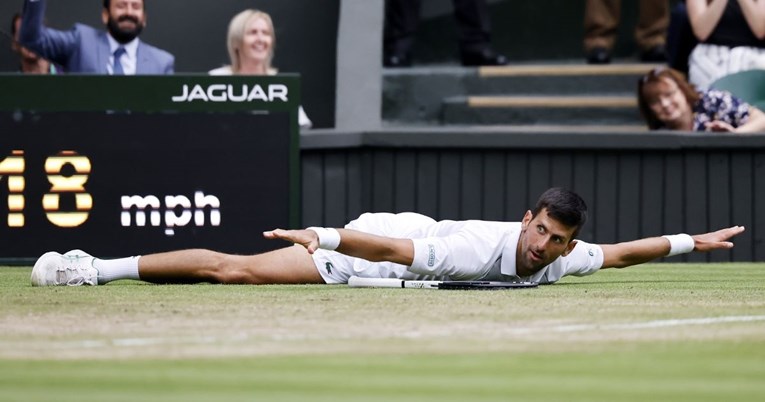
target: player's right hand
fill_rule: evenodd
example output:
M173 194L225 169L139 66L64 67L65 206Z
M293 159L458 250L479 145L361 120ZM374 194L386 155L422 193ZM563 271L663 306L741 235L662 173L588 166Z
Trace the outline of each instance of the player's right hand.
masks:
M313 254L319 247L319 236L315 231L306 229L300 230L293 230L275 229L273 230L263 232L263 236L268 239L279 239L291 242L305 247L309 254Z

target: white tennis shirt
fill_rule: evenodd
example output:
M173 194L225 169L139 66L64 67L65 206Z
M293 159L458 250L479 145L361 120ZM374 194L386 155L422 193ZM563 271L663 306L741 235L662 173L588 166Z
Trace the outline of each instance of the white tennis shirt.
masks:
M373 262L351 257L344 261L338 261L336 256L323 259L321 255L315 256L317 266L328 283L347 283L347 276L354 275L364 277L427 280L516 280L516 251L522 229L520 222L499 222L472 220L462 221L436 221L424 215L413 213L366 213L345 226L346 228L393 238L408 238L413 240L415 253L413 265L409 266L386 262ZM520 277L520 279L544 283L553 283L567 275L584 276L595 272L603 265L603 252L600 246L577 240L577 244L569 255L560 257L530 277ZM322 269L330 260L336 272L330 276Z

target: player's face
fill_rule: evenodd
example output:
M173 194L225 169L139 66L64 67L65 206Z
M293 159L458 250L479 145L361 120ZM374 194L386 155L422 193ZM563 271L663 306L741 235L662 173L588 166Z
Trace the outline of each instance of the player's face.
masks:
M271 56L273 41L273 33L271 27L265 19L256 16L248 21L243 38L243 43L242 56L252 60L262 62L268 60Z
M139 35L146 24L146 18L143 0L112 0L108 10L105 9L102 14L102 19L104 23L113 37L122 43L127 43Z
M690 106L685 96L673 79L662 77L660 81L645 88L644 89L648 104L655 116L659 120L669 127L679 127L691 114Z
M562 255L566 255L574 248L573 236L576 228L567 226L549 216L546 209L542 209L538 215L532 217L531 211L527 211L522 222L523 230L519 241L516 265L518 275L527 276L543 268Z

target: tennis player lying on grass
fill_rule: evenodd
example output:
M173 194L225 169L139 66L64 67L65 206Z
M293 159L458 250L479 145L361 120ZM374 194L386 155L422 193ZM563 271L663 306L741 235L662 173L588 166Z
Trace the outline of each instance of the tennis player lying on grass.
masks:
M186 250L110 260L98 259L80 250L73 250L64 254L49 252L40 257L33 268L31 279L33 285L99 285L120 279L133 279L156 283L287 284L328 284L346 283L351 276L421 280L462 280L555 282L565 275L587 276L603 268L631 266L662 257L691 252L732 248L731 238L745 230L739 226L693 236L680 234L606 245L591 244L574 239L586 220L586 204L576 193L559 188L553 188L542 194L534 210L526 212L521 222L455 221L435 221L428 217L413 213L367 213L346 225L344 229L312 228L301 230L275 230L263 233L266 238L287 240L295 245L262 254L249 256L229 255L207 250Z

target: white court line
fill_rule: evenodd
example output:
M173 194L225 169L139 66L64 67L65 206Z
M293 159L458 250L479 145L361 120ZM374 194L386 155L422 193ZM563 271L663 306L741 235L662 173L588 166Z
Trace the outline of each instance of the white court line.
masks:
M614 324L586 324L509 328L501 332L505 334L525 334L559 332L569 333L578 332L612 330L635 330L697 325L713 325L718 324L765 321L765 315L757 315L753 316L729 316L685 319L672 319ZM162 337L95 339L70 342L50 342L47 349L70 348L140 347L168 345L194 345L243 342L252 340L256 336L239 335L221 337L211 336L187 337ZM310 336L275 336L266 339L281 341L286 340L305 340L311 338ZM429 335L421 333L404 335L405 338L423 338ZM455 335L452 333L444 333L442 334L429 334L432 337ZM347 336L348 340L354 336Z
M693 325L707 325L738 322L744 322L765 321L765 315L757 316L730 316L686 319L675 319L657 320L642 322L615 324L589 324L556 326L551 328L543 328L546 330L557 332L577 332L595 330L625 330L648 329Z

